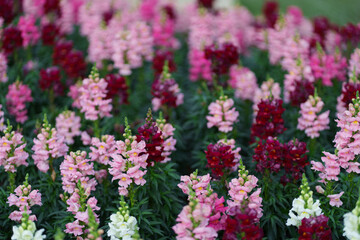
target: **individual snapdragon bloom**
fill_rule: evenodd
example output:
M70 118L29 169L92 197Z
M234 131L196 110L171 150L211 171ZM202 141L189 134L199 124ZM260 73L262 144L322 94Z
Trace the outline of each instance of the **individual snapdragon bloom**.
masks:
M139 240L140 238L139 232L138 234L139 229L136 218L130 215L129 207L126 203L123 198L120 202L120 206L118 211L110 216L111 223L110 221L109 225L109 229L107 233L108 237L112 240L120 240L124 239Z
M23 123L28 119L26 105L27 102L32 102L33 100L32 96L31 95L31 90L27 85L23 84L20 82L16 82L10 85L9 84L8 92L6 96L7 104L7 108L10 114L14 116L15 116L16 122Z
M238 178L233 178L229 184L229 192L230 198L227 202L229 207L228 211L229 215L234 215L237 213L237 209L244 213L246 209L252 210L256 212L254 219L255 222L259 222L260 219L263 214L262 211L262 198L260 197L261 187L256 189L258 180L254 175L249 175L248 169L247 171L241 160L240 162L238 173Z
M67 110L58 115L56 119L56 128L58 135L64 138L65 143L70 145L74 143L74 137L82 135L80 129L81 125L81 118L78 116L76 116L75 112L69 111Z
M313 196L313 192L310 189L310 188L306 177L304 173L302 181L302 185L300 186L301 192L301 194L299 198L294 199L292 204L292 208L289 212L289 214L290 218L287 220L286 225L289 226L294 226L299 227L301 224L302 219L312 217L316 217L321 215L322 213L319 200L316 200L314 204Z
M8 127L3 131L4 135L0 140L0 166L3 166L6 172L16 173L18 167L22 165L27 166L29 165L26 161L29 155L28 153L24 151L26 144L22 135L18 132L12 131L12 126L8 125Z
M315 92L315 96L310 96L306 102L301 104L300 108L301 108L300 112L301 116L298 120L298 124L297 128L301 130L305 130L306 135L311 138L316 138L320 136L319 132L329 128L329 110L324 112L320 114L324 104L320 97L319 98Z
M175 146L177 141L174 137L174 133L175 129L172 124L166 122L166 120L161 117L160 118L156 120L157 125L159 129L162 133L162 137L164 140L163 144L162 145L164 149L161 155L165 157L163 161L161 162L164 163L168 162L171 160L170 155L176 150Z
M344 231L343 236L348 238L350 240L355 240L360 239L360 231L359 227L360 223L360 198L359 198L354 209L351 212L344 214Z
M219 131L226 133L232 131L233 129L233 124L236 122L239 115L239 112L235 109L234 105L234 101L226 96L221 96L220 99L216 100L217 101L211 103L208 108L209 112L210 115L205 118L208 120L207 125L208 128L215 126L219 129Z
M20 209L12 212L9 217L11 220L20 222L22 219L24 213L26 213L28 218L32 221L36 221L37 220L35 215L29 215L33 212L29 209L35 205L42 205L41 200L41 193L37 190L33 190L32 191L31 186L28 182L28 175L26 175L26 179L23 184L24 185L19 185L15 190L13 194L12 192L8 198L7 204L8 202L9 206L16 206Z
M85 119L94 121L102 118L111 116L110 112L112 111L111 99L106 99L107 91L107 83L104 79L99 77L99 74L96 68L94 67L89 77L89 78L84 79L82 85L79 90L80 94L79 101L81 108L81 112L85 113Z
M108 163L111 167L108 172L113 176L112 180L119 180L118 185L119 185L118 190L120 195L128 196L128 189L131 184L139 185L143 186L146 182L144 176L148 170L146 170L147 164L147 159L149 155L146 150L146 144L144 140L137 141L135 136L132 136L130 128L126 119L125 126L126 124L125 134L124 132L125 141L117 141L115 144L116 151L111 156L112 160Z
M248 100L253 101L254 99L256 89L258 89L257 80L255 74L249 69L245 67L233 66L230 69L230 78L229 83L234 90L235 88L235 97L244 100Z
M32 157L36 166L37 166L39 170L45 173L49 170L49 166L53 173L51 174L55 174L52 164L53 159L59 158L65 156L68 150L68 146L64 143L64 137L58 135L57 130L51 126L48 122L46 115L45 114L43 126L41 129L41 131L34 140L34 145L32 149L34 153Z

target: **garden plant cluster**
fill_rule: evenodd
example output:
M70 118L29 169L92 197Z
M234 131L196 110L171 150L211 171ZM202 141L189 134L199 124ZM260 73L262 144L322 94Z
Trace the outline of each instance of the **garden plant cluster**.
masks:
M335 25L325 17L306 18L298 7L292 6L280 13L277 1L266 1L261 16L253 16L244 6L236 5L228 9L216 8L213 0L198 0L186 5L166 0L0 0L0 239L29 240L60 239L123 239L236 240L281 239L318 240L341 239L360 240L360 202L359 198L360 162L360 48L360 24Z

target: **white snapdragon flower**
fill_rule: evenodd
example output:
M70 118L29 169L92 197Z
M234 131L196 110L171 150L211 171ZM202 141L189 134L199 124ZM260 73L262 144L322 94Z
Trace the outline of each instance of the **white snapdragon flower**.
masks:
M139 239L138 232L139 228L137 225L137 221L135 217L129 215L129 212L128 207L124 201L122 200L120 203L122 207L121 206L118 212L111 215L110 218L111 222L109 224L109 229L107 233L107 234L111 239L112 240L128 240Z
M360 197L359 200L357 202L356 206L353 211L345 214L344 217L344 231L343 236L344 236L351 240L359 240L360 238L360 233L359 229L360 223Z
M318 216L322 214L322 211L320 207L320 203L319 200L314 201L312 196L313 194L308 185L307 179L306 179L305 175L303 175L302 184L300 188L301 188L301 194L299 198L294 199L292 204L292 208L289 212L289 218L286 223L287 226L294 226L299 227L301 224L302 219L312 217Z
M45 239L46 236L41 234L44 232L44 229L43 229L36 231L36 228L32 228L34 227L32 225L36 226L35 225L32 221L31 223L33 224L29 224L27 227L25 224L19 225L21 226L13 226L13 236L10 238L13 240L41 240ZM25 228L22 226L23 225L25 225Z

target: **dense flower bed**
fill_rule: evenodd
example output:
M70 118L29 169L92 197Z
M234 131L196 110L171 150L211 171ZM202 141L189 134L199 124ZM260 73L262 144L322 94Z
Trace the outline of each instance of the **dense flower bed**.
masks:
M187 5L164 0L143 0L138 2L125 0L24 0L20 1L0 0L0 239L195 239L199 240L224 239L360 239L359 161L360 149L360 48L360 25L337 26L324 17L309 19L294 5L281 14L277 2L269 1L264 4L262 17L255 17L243 6L234 6L230 9L216 8L212 0L199 0Z

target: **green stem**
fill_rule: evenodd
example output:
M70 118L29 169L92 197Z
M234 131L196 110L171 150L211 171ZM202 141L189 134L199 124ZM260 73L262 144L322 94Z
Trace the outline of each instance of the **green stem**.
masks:
M54 182L55 181L56 175L56 173L53 166L53 160L55 160L51 157L50 156L49 162L49 166L51 174L51 178Z
M55 107L54 101L55 97L53 88L52 87L49 91L49 95L50 107L50 112L53 113L54 113L56 108Z
M14 172L15 173L11 172L8 172L9 180L9 186L8 188L10 193L14 192L15 188L15 181L16 173Z
M309 156L311 159L314 155L316 148L316 140L315 138L311 138L310 141L309 152Z
M94 133L95 137L100 138L100 132L99 123L100 119L98 117L98 119L94 121Z

